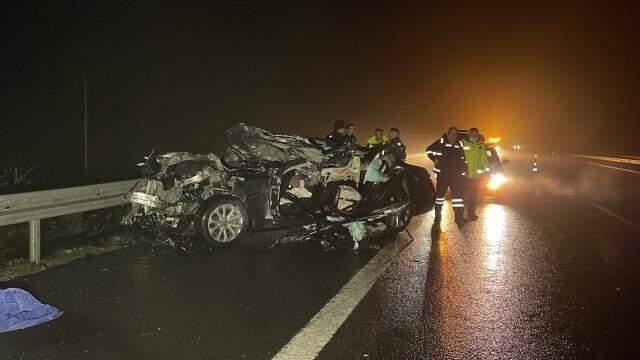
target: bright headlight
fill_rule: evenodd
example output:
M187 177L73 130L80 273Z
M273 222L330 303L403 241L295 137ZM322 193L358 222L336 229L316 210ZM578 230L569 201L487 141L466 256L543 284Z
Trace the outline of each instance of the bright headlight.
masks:
M507 178L502 174L498 173L496 174L492 174L488 183L487 184L487 188L491 190L498 190L507 180Z

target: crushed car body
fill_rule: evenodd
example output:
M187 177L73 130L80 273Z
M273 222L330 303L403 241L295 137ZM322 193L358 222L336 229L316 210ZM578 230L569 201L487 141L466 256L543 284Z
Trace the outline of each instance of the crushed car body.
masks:
M169 237L195 233L196 237L214 246L225 247L238 242L247 231L267 229L290 229L290 234L280 239L279 243L317 238L331 242L337 239L345 240L357 249L359 242L376 231L399 232L407 226L412 216L432 210L435 198L433 185L426 169L395 160L392 153L385 154L384 149L371 149L366 154L355 147L346 145L330 146L323 141L288 135L274 135L262 129L239 123L227 130L228 146L223 158L212 154L202 155L183 152L176 152L159 155L152 153L143 165L145 190L132 191L124 196L131 205L131 210L123 219L122 223L158 232Z

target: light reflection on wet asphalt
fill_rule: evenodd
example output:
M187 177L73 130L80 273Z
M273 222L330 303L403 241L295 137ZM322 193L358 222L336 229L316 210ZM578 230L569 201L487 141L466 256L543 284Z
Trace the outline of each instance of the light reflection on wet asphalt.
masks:
M459 228L453 222L450 202L445 205L441 230L432 229L433 212L414 218L409 229L415 239L393 262L323 350L319 359L482 359L639 358L634 329L640 319L637 305L640 292L637 233L610 217L573 197L575 192L565 189L559 194L546 194L546 185L558 183L558 179L539 178L532 187L528 177L512 178L512 188L485 200L478 209L479 220ZM89 358L93 359L270 358L367 263L374 253L323 252L311 243L270 249L268 239L276 233L259 233L236 248L198 257L170 252L149 256L148 249L135 247L78 261L15 281L65 311L65 315L55 322L0 337L0 358L42 359ZM636 177L628 184L616 177L620 188L637 188ZM615 211L632 215L636 202Z
M588 344L577 344L571 332L577 325L572 311L566 311L576 305L571 300L559 296L565 281L554 266L556 255L548 244L555 235L532 221L515 204L488 201L479 208L479 220L459 228L453 222L450 202L445 203L441 230L432 229L432 213L414 219L410 228L416 240L380 280L320 355L320 359L334 358L340 354L346 358L366 357L389 359L456 358L460 359L481 358L542 358L575 357L580 346L588 348ZM366 330L369 336L356 336Z
M351 354L347 346L367 354L373 358L493 358L499 357L528 358L535 355L546 358L559 354L572 353L571 348L575 346L562 330L564 323L562 311L554 301L560 285L550 262L551 257L533 224L512 208L499 204L489 204L483 207L478 221L459 230L452 221L450 208L445 214L440 233L431 229L432 215L421 217L412 224L411 229L417 241L410 246L395 265L379 281L360 307L354 313L352 322L347 322L321 354L321 358L331 358L341 352ZM350 335L365 329L376 339L374 347L364 339L356 340Z

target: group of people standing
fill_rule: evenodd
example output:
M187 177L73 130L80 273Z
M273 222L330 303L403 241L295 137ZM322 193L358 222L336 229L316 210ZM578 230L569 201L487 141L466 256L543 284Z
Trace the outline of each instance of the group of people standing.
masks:
M393 154L397 160L406 160L406 147L400 138L400 132L398 128L391 128L388 132L388 136L385 136L383 128L376 128L374 134L374 135L367 139L367 148L379 146ZM327 142L337 145L351 144L357 147L361 147L355 134L355 125L351 123L346 125L343 120L334 121L334 130L326 136Z
M476 221L478 217L475 212L478 196L484 176L491 172L493 165L489 158L490 153L485 146L483 137L477 128L471 128L465 136L461 136L456 127L451 127L441 138L437 140L426 149L427 156L433 161L437 181L436 188L436 198L434 223L439 224L442 217L442 210L447 190L451 189L451 201L455 216L455 222L460 226L469 221ZM464 216L466 198L467 217Z
M478 217L475 212L478 196L484 176L491 172L494 164L489 159L490 152L485 146L483 137L477 128L470 129L467 134L461 135L456 127L451 127L445 134L426 149L427 156L434 164L433 171L437 177L434 224L439 224L442 217L442 211L447 191L451 189L451 201L455 216L455 222L460 226L469 221L476 221ZM367 139L367 147L373 147L380 146L394 155L397 160L406 160L406 147L400 138L400 132L398 128L390 128L386 137L382 128L376 128L373 136ZM326 136L326 141L337 145L349 144L359 147L358 140L355 134L355 125L339 120L334 123L334 130ZM464 216L465 204L466 198L467 217Z

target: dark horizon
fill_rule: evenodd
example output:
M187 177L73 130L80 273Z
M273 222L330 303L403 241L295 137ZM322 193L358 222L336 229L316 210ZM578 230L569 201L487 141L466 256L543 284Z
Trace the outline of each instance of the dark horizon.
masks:
M90 120L89 137L90 171L96 175L125 174L132 170L133 164L154 146L163 151L187 150L197 152L222 151L223 131L233 123L245 122L277 132L323 137L337 118L356 123L362 140L376 127L399 127L409 140L410 152L418 152L449 126L479 127L487 136L501 135L507 144L515 142L547 150L601 154L635 155L640 152L637 91L639 54L636 10L622 5L520 5L506 4L458 6L391 4L372 7L362 3L294 3L281 7L238 1L223 5L208 4L190 9L111 2L97 6L82 2L13 4L8 10L6 54L4 58L5 90L2 118L5 162L49 162L64 170L83 168L82 87L84 77L88 79Z

